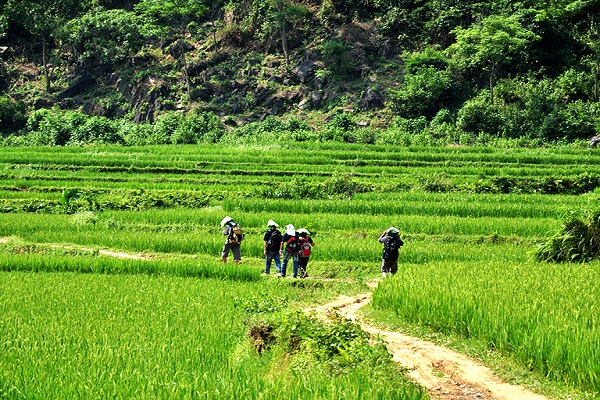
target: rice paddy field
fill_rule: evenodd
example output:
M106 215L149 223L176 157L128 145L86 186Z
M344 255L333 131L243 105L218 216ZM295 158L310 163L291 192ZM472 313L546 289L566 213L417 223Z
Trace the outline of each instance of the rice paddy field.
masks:
M428 398L424 391L403 379L403 373L373 346L360 344L361 336L348 327L320 336L329 327L293 334L303 323L293 312L338 296L368 291L366 283L380 277L381 246L376 239L390 225L399 228L406 245L400 251L398 275L381 282L373 294L372 308L392 313L398 319L439 331L483 341L491 349L515 360L526 368L581 393L600 393L600 288L600 264L550 264L536 261L535 248L555 233L567 217L598 210L600 153L589 149L416 148L326 143L120 147L3 148L0 154L0 394L0 398L184 398L315 399ZM308 280L263 276L263 236L269 219L309 230L316 244L308 266ZM245 233L241 264L221 264L220 253L224 240L219 222L228 214L240 223ZM256 347L249 332L257 319L277 319L289 346ZM324 350L314 337L336 337L343 331L343 339Z

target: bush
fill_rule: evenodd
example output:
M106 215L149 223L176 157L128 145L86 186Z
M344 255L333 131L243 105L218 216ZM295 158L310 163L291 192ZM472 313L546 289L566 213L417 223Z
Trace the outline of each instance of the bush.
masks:
M95 64L112 63L116 60L128 59L141 49L146 40L153 34L147 28L144 19L131 12L121 9L105 10L101 8L97 8L80 17L70 20L64 28L63 39L71 45L79 62Z
M454 98L456 98L454 84L448 72L437 70L433 67L428 66L406 75L401 87L397 90L390 90L389 95L390 104L393 111L405 118L416 118L420 116L424 116L430 120L441 109L451 106Z
M87 117L82 113L75 111L63 111L56 108L50 110L44 109L34 111L29 117L26 126L26 131L33 145L66 145L70 140L72 134L80 129L85 124Z
M356 128L356 123L352 115L346 112L343 112L334 114L330 121L327 123L327 127L344 131L350 131Z
M119 131L118 121L113 121L105 117L93 116L87 118L84 124L74 131L68 143L77 145L90 144L94 143L99 144L113 144L117 143L122 144L124 141Z
M349 49L347 45L343 43L335 41L326 41L320 45L321 52L326 64L333 75L339 78L343 78L349 75L354 65L352 61L352 57L348 57Z
M572 217L564 223L560 231L547 241L539 246L536 253L536 257L540 261L557 262L587 262L600 257L600 212L590 213L586 218Z
M10 96L6 95L4 96L0 96L0 134L3 135L15 134L25 127L27 120L27 111L25 103L21 101L14 101Z
M565 139L570 140L590 138L596 134L596 125L598 122L597 112L598 108L597 104L584 102L579 100L565 105L557 106L544 120L540 130L540 137L547 140L552 140Z
M504 122L503 115L499 106L495 104L491 104L489 100L489 96L486 91L482 91L479 95L467 101L458 112L457 117L457 127L466 133L476 135L482 132L497 136L502 135Z
M213 113L209 112L191 111L185 118L181 118L171 137L171 142L178 144L191 144L203 142L217 143L226 131L219 117Z

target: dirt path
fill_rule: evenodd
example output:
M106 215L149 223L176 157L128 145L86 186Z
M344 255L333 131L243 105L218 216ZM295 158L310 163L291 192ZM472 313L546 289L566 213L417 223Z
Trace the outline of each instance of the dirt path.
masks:
M362 329L373 336L379 336L386 342L388 350L393 356L393 360L409 370L409 377L427 389L432 398L443 400L468 400L473 399L496 400L546 400L546 397L536 394L521 386L513 385L503 382L488 368L462 354L437 345L433 343L396 332L384 331L360 321L357 315L358 309L369 303L372 293L368 293L353 297L341 296L335 301L309 310L324 318L335 312L360 324Z

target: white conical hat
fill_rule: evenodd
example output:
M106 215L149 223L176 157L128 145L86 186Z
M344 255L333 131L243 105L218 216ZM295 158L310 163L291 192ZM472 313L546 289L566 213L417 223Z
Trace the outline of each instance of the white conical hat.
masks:
M392 226L392 228L391 226L388 230L389 233L399 233L399 230L396 228Z
M303 228L302 228L298 230L298 233L307 233L305 234L310 235L310 233L307 229Z
M221 223L220 224L222 228L227 222L232 221L232 218L228 216L226 216L226 217L222 219Z
M274 221L272 220L269 220L267 224L267 227L273 227L271 226L278 227L280 226Z

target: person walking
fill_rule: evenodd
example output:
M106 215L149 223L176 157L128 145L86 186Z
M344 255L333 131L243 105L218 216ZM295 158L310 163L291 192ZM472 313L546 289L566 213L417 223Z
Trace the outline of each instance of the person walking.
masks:
M292 224L286 225L286 231L282 238L282 242L280 246L280 250L283 251L283 247L285 244L285 253L282 265L280 276L285 278L289 259L291 258L293 262L293 273L292 277L295 278L297 277L298 267L298 259L299 241L298 234Z
M382 233L382 234L379 238L379 242L384 244L383 251L381 272L384 278L394 275L397 271L398 267L397 259L398 260L399 249L404 243L402 239L400 238L398 229L392 226Z
M233 253L235 263L238 264L241 260L240 244L244 237L244 236L238 223L235 222L230 216L226 216L221 222L221 227L224 228L222 233L226 236L226 240L222 250L222 257L223 263L227 263L228 256L230 251Z
M310 236L310 232L304 228L298 230L300 246L299 251L299 255L298 268L301 278L305 278L308 276L307 271L307 266L312 250L312 246L315 246L314 242Z
M274 221L269 219L267 226L270 229L265 232L263 240L264 240L265 270L262 273L269 275L272 262L274 259L277 272L279 275L281 272L281 243L283 238L281 232L277 228L280 226Z

